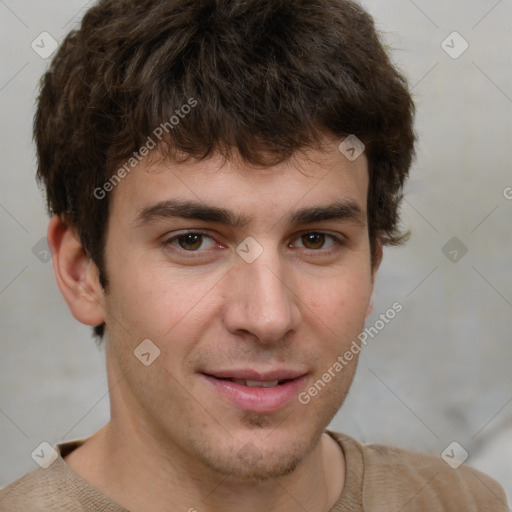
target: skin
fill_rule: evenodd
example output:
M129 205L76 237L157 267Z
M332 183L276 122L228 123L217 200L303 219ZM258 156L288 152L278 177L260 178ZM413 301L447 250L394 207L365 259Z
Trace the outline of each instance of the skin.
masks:
M107 324L106 356L111 405L111 421L65 459L70 467L98 490L132 512L180 510L215 511L296 511L298 506L317 512L329 511L342 492L346 468L342 450L324 431L348 393L357 364L357 357L305 406L295 398L277 411L260 413L245 411L233 405L206 380L202 372L235 367L267 371L290 366L305 374L300 391L308 390L357 338L370 311L374 279L382 254L380 247L372 267L366 219L368 172L365 154L351 163L338 151L339 140L325 137L324 148L300 153L286 162L262 170L236 161L226 162L217 155L203 161L178 164L159 158L146 158L112 191L105 252L106 272L109 283L106 293L100 286L96 268L82 251L75 232L54 215L48 231L57 281L74 317L87 325ZM159 217L143 223L136 219L145 208L167 200L193 201L226 209L248 218L246 225L237 227L211 221ZM349 202L359 207L362 217L325 220L292 226L286 216L302 208L321 207L337 201ZM150 339L160 350L160 356L146 367L133 353L143 339ZM253 263L246 263L235 250L250 235L264 251ZM185 230L199 230L208 236L194 239L169 239ZM301 237L318 232L341 238L342 245L329 236ZM243 456L249 448L253 460Z

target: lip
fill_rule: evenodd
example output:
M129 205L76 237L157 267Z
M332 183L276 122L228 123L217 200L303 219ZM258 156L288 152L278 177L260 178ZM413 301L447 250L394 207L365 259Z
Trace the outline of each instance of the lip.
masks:
M252 380L262 382L267 382L277 380L292 380L300 377L306 374L308 372L292 369L279 369L267 371L258 371L251 368L245 369L231 369L221 370L203 371L202 373L206 375L212 376L218 379L233 379Z
M208 372L202 373L202 377L210 384L219 395L237 408L245 411L259 413L270 413L282 409L292 401L298 395L306 377L306 373L292 370L278 370L266 372L260 372L249 370L235 370ZM268 382L278 380L286 380L286 382L276 386L267 388L259 387L250 387L227 380L220 380L229 378L234 379L251 380L262 382Z

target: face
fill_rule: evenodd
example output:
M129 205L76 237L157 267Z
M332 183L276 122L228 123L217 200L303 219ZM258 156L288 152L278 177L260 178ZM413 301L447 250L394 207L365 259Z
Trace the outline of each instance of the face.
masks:
M309 454L343 401L353 379L357 356L340 371L332 371L336 359L350 348L365 325L373 284L366 216L368 177L365 155L352 162L343 157L334 141L327 141L325 151L310 151L273 167L261 170L213 157L205 161L180 164L161 160L143 161L116 188L112 195L105 256L109 288L103 299L107 326L107 359L111 380L118 383L112 396L112 422L126 420L191 465L202 466L221 473L261 479L287 474ZM138 350L144 352L145 365L133 354ZM324 377L331 367L331 379ZM307 392L316 385L317 392Z

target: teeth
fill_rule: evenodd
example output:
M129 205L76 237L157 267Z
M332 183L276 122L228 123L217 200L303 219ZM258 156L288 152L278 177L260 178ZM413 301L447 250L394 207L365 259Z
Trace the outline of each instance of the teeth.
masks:
M263 387L265 388L277 386L280 382L278 380L272 381L263 382L250 380L237 379L233 379L233 382L238 383L236 384L244 385L248 387Z
M265 388L277 386L279 382L278 380L273 381L261 382L249 380L245 380L245 385L249 387L263 387Z

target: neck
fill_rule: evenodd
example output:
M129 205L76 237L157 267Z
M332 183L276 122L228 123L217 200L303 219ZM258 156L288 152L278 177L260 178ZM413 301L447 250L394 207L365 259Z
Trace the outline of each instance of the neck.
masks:
M123 386L111 385L111 421L94 435L82 446L71 453L66 460L71 469L107 497L132 512L168 512L172 510L211 512L221 510L227 512L243 510L247 512L275 511L284 512L302 510L314 512L329 512L341 494L345 479L345 461L342 449L331 437L324 433L291 473L280 477L263 480L253 480L219 473L187 452L186 448L170 440L166 433L160 432L144 420L146 416L131 399L131 393L123 391Z
M317 512L328 512L332 507L342 492L345 475L344 459L340 447L329 435L323 434L319 442L290 475L263 481L247 481L218 474L206 467L197 465L177 448L173 450L163 450L162 445L144 429L136 428L132 421L117 422L114 416L111 422L93 436L80 448L71 453L66 459L69 466L93 486L110 499L132 512L182 510L207 512L221 510L228 512L242 510L246 512L275 511L286 512L301 509Z

